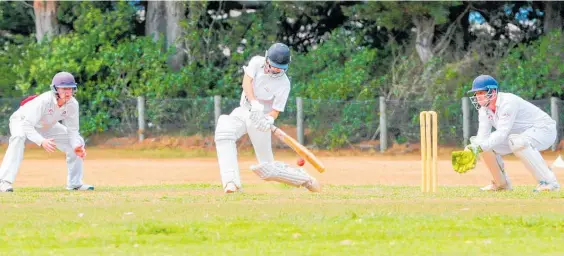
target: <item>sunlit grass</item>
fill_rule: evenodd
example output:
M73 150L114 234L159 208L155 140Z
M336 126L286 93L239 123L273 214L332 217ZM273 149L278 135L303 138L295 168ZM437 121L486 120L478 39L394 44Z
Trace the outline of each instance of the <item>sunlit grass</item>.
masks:
M266 255L340 255L344 254L381 255L426 255L430 254L465 255L488 254L514 255L535 254L558 254L564 252L564 193L532 193L533 187L519 187L515 191L498 193L483 193L472 187L441 187L437 194L422 194L417 187L373 186L326 186L323 193L313 194L301 189L270 183L246 186L245 193L223 195L218 185L201 184L128 187L97 187L96 191L88 192L64 191L59 188L18 188L17 192L0 194L0 254L34 254L147 255L230 255L237 254Z

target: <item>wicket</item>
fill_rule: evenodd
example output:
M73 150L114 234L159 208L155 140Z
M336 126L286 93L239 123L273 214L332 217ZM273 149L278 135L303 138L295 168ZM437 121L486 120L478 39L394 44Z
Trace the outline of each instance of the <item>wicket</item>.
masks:
M421 155L422 183L421 186L422 192L436 192L437 190L438 177L437 173L438 163L438 130L437 123L438 125L437 113L434 111L422 111L420 114L420 125L421 147L420 145Z

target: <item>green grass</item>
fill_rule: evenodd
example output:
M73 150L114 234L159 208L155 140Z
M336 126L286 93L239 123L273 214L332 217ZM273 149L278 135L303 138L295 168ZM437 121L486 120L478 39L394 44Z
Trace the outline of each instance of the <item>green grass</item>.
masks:
M59 188L20 188L14 193L0 193L0 255L259 255L562 255L564 251L564 192L532 194L532 187L519 187L513 192L489 193L478 192L476 187L441 187L437 194L422 194L417 187L353 186L327 186L322 194L312 194L303 190L270 183L245 187L245 193L223 195L219 186L204 184L127 187L99 187L93 192L69 192Z

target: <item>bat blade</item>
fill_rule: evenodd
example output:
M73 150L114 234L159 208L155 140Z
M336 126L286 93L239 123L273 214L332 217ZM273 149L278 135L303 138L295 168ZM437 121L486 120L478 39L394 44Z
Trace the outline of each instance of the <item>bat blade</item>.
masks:
M278 138L291 148L299 155L312 165L318 172L322 173L325 171L325 167L321 161L308 149L302 145L293 138L277 127L272 126L271 130Z

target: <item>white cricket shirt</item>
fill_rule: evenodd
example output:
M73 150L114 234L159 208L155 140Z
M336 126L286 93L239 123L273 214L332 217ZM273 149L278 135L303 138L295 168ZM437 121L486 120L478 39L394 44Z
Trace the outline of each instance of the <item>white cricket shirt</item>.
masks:
M20 122L27 138L33 142L40 146L45 138L37 131L47 131L60 120L65 127L66 125L71 146L75 148L82 145L82 139L79 133L79 107L78 103L74 97L62 107L58 107L55 95L52 91L48 91L31 100L14 112L10 118L10 122Z
M274 78L264 72L265 57L261 56L255 56L250 61L248 65L243 67L245 73L253 79L252 83L255 96L260 103L263 104L265 114L273 110L273 109L278 111L283 112L289 96L290 90L290 81L285 73L279 77ZM241 97L240 106L248 106L247 99L243 90Z
M518 96L511 93L507 93L499 92L497 98L495 114L488 108L483 107L479 109L479 127L477 136L477 140L480 144L482 150L486 151L505 141L510 134L520 134L532 127L545 127L549 125L555 125L555 121L546 113L536 106ZM491 130L492 126L497 130L492 133Z

